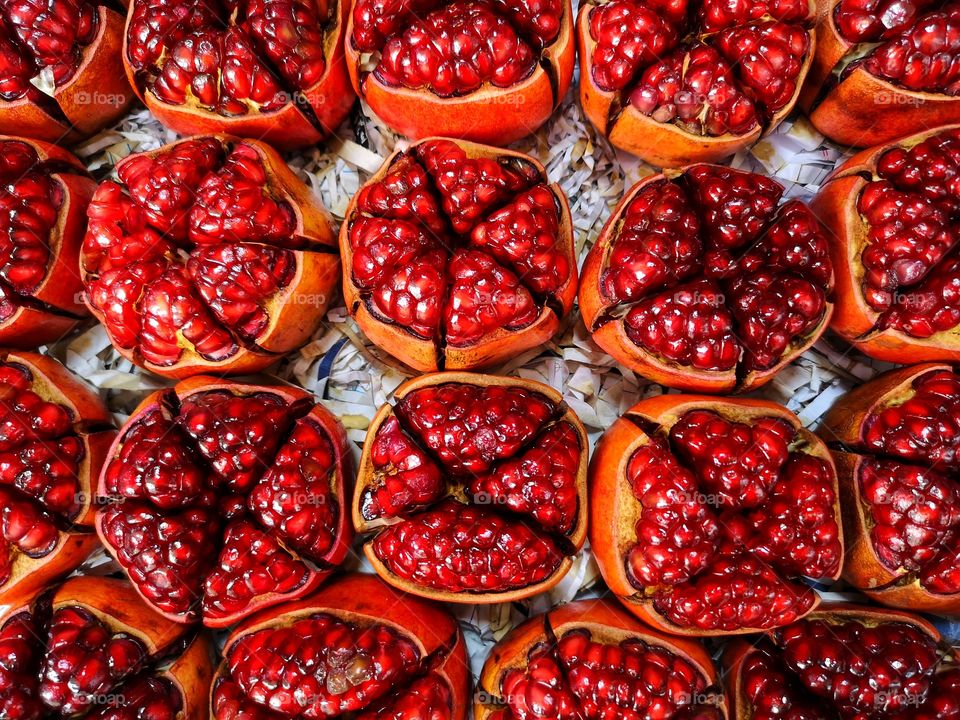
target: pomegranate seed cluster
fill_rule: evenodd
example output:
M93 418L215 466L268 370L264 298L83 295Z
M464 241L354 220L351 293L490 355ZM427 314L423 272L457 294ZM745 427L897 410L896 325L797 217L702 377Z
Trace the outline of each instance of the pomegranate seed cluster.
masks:
M150 397L124 428L102 475L100 492L109 502L98 511L97 526L102 540L150 605L180 623L202 618L208 625L223 626L262 607L307 593L344 557L349 541L343 514L343 433L336 420L301 391L293 395L285 390L223 384L182 394L167 391Z
M960 717L960 668L947 658L933 637L917 625L891 617L861 615L848 611L839 612L821 611L811 617L781 629L749 651L739 669L739 683L750 707L752 720L769 720L786 717L802 720L821 720L825 718L856 718L864 720L944 720Z
M88 225L81 260L88 304L107 329L115 346L133 360L160 373L199 372L206 366L258 370L299 345L320 322L327 300L322 291L334 282L338 261L329 248L329 227L308 227L302 215L321 216L320 207L302 206L293 199L305 189L298 180L279 175L281 161L271 149L252 141L230 142L218 137L199 137L123 159L117 166L118 181L108 180L99 186L88 209ZM303 275L315 284L299 298Z
M363 527L377 532L366 549L389 573L427 593L495 593L536 588L556 575L582 529L581 512L585 447L579 420L554 400L520 385L447 382L419 387L402 395L380 425L372 428L365 447L366 469L361 475L357 506Z
M610 220L586 265L594 271L585 270L580 295L586 321L600 344L638 372L653 372L659 381L693 389L709 389L714 382L727 389L759 382L798 354L822 332L831 307L833 273L826 237L813 213L798 200L779 204L784 188L765 176L713 165L695 165L675 180L659 179L639 185Z
M487 364L491 358L477 348L507 343L491 351L503 358L541 342L539 328L569 310L576 281L576 269L565 201L532 161L491 148L446 140L431 140L395 156L378 177L359 191L341 237L344 256L350 258L344 277L348 293L354 296L352 312L370 316L369 322L390 327L400 335L385 348L411 365L427 367L447 361L447 366ZM409 350L411 343L424 347L422 357ZM375 328L368 333L376 337L383 332Z
M589 44L581 48L583 68L599 91L615 97L609 104L607 122L614 126L622 113L631 108L656 122L672 124L688 134L709 136L746 135L770 124L793 104L811 45L811 7L806 0L754 0L732 3L721 0L613 0L593 3L586 17Z

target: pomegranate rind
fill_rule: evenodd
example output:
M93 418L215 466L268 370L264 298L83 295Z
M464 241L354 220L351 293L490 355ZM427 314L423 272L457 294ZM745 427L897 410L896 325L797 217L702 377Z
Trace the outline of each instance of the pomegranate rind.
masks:
M363 71L363 54L356 49L352 40L354 34L352 2L344 47L350 79L355 92L366 101L375 114L392 129L414 140L442 136L501 146L509 144L533 133L544 124L565 96L572 81L576 49L570 0L562 0L563 12L558 36L540 52L541 61L527 78L507 88L500 88L487 84L468 94L452 97L441 97L426 89L412 89L387 85L372 73Z
M438 339L424 339L400 326L383 320L371 311L352 275L353 255L350 239L350 228L354 219L360 215L357 205L359 192L352 198L345 213L339 236L340 256L342 260L342 290L345 304L360 328L373 343L411 368L421 372L435 372L439 370L475 370L492 366L545 343L559 330L561 319L552 307L544 306L535 322L517 330L508 331L501 328L485 335L479 342L463 346L441 345ZM570 312L576 297L578 283L577 278L573 229L568 200L558 184L548 182L546 170L535 158L525 154L467 141L455 141L468 158L514 158L533 166L558 203L559 221L556 244L570 260L571 273L567 280L555 293L555 299L564 315ZM406 151L396 151L367 182L364 187L380 182L406 153L411 153L418 147L445 138L427 137L414 144Z
M588 443L586 431L576 414L564 403L562 395L552 388L539 382L518 378L448 371L423 375L405 382L393 393L396 403L416 390L452 383L477 385L483 387L497 386L523 389L543 396L558 409L552 422L563 422L572 426L579 438L581 450L577 476L578 508L572 529L562 537L575 552L582 548L587 536L588 509L587 504ZM411 594L439 601L470 605L519 600L548 590L556 585L572 567L572 557L566 556L549 576L540 582L513 590L498 592L458 593L429 588L395 575L374 550L375 535L363 545L364 553L378 575L389 584ZM379 429L387 419L394 417L393 405L387 404L380 408L368 428L353 494L352 516L354 528L358 534L374 533L387 523L381 521L371 522L362 515L363 490L375 484L375 474L372 456L372 448Z
M684 395L662 395L641 400L607 430L595 446L590 466L590 542L603 578L610 589L627 610L654 628L675 635L698 636L726 636L759 632L763 629L744 627L733 630L701 629L677 625L654 607L653 598L637 589L628 576L624 559L628 548L637 541L635 527L641 510L627 479L629 462L637 449L649 444L654 436L667 431L691 410L709 410L731 421L749 424L762 418L776 418L784 420L796 430L796 436L791 446L824 462L830 470L835 498L839 492L836 469L830 452L824 442L803 427L798 417L781 405L760 399L715 398L710 396ZM840 535L841 557L844 545L839 501L834 503L834 518ZM812 607L797 618L812 612L820 603L820 596L814 593ZM839 568L829 580L837 580L841 572Z
M894 328L876 329L880 314L868 305L863 294L864 270L860 255L868 244L869 226L857 209L858 200L868 182L867 177L874 177L880 157L889 150L898 147L909 149L936 135L960 129L960 125L949 125L905 136L890 142L889 138L878 140L881 144L862 150L836 168L828 177L809 206L831 232L827 235L836 276L835 311L829 326L846 341L865 354L879 360L903 364L925 361L960 362L960 335L956 328L924 338L915 337ZM901 107L896 112L907 115Z

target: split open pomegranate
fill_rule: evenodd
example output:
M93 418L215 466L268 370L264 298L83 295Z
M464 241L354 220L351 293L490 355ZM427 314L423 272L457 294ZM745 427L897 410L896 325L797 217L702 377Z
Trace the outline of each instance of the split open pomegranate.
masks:
M906 613L842 604L825 604L805 619L772 632L759 642L736 641L727 647L724 658L732 720L773 720L781 718L799 720L955 720L960 717L960 667L954 651L942 642L936 630L929 623Z
M582 316L596 343L618 361L646 377L670 387L701 392L747 391L763 384L817 340L828 324L832 310L833 272L826 235L811 211L801 201L780 202L784 188L769 177L714 165L694 165L675 176L655 175L640 181L628 191L607 222L583 266L579 297Z
M721 720L727 716L717 674L707 651L696 641L666 636L640 623L614 603L604 600L586 600L565 605L531 619L513 630L494 647L482 670L474 713L476 720L565 720L675 718L679 720Z
M960 4L943 0L817 0L816 54L799 101L817 129L838 143L862 147L890 141L920 129L960 121L960 13Z
M862 151L838 167L828 178L811 207L830 229L831 254L837 273L836 311L831 327L861 351L875 358L907 364L921 360L960 360L960 262L957 223L960 218L960 125L928 131Z
M121 68L123 18L110 4L94 0L4 0L0 5L0 132L17 134L52 142L73 142L91 134L116 121L126 112L134 97Z
M581 4L577 25L580 54L580 98L585 113L597 130L617 146L658 167L678 167L697 162L713 162L733 154L778 125L791 112L813 57L812 0L753 0L735 3L724 0L590 0Z
M344 484L352 471L345 433L338 420L305 391L291 386L245 385L202 376L183 381L171 390L153 393L137 408L114 443L100 478L98 493L105 503L97 510L96 527L102 541L150 606L173 620L186 623L201 618L207 626L222 628L260 608L301 597L315 589L346 556L352 537Z
M79 160L64 150L40 141L0 136L0 303L0 346L29 349L58 340L81 323L88 313L81 299L82 284L76 272L85 225L85 211L96 186Z
M97 395L52 358L28 353L3 352L0 361L0 606L10 605L78 567L98 544L93 529L93 486L115 435L110 414Z
M131 0L128 9L123 59L129 81L154 116L165 125L182 134L227 133L264 140L280 148L302 147L313 144L333 131L343 122L355 100L343 56L343 41L349 3L322 0Z
M833 446L840 484L845 530L850 549L845 563L844 578L877 601L897 607L960 615L960 453L960 376L947 366L926 364L892 371L862 385L841 398L824 418L818 433Z
M0 618L0 716L9 720L37 720L63 718L84 718L90 720L201 720L206 717L206 706L213 672L211 643L203 633L199 635L156 614L141 601L128 583L111 578L73 577L51 591L3 608Z
M664 395L643 400L609 428L596 447L590 469L591 545L607 585L632 613L657 627L679 634L715 635L754 632L789 624L813 610L820 601L815 591L796 578L835 579L840 575L843 554L836 472L827 446L799 423L798 418L781 406L762 400L717 399L706 396Z
M359 720L465 720L470 673L463 638L456 620L440 607L399 593L371 575L346 575L310 597L260 613L233 630L223 650L224 660L215 674L211 700L211 717L215 720L280 720L284 718L349 718Z
M569 207L560 187L549 182L542 166L527 155L461 141L431 138L393 155L353 198L340 232L344 298L357 323L373 342L416 370L467 369L489 366L544 343L558 330L561 318L571 309L576 292L577 274Z
M330 219L317 199L269 145L217 135L186 139L157 150L128 156L116 165L118 179L101 183L87 211L89 222L80 260L88 305L107 330L116 349L128 359L156 373L181 378L211 370L223 374L259 371L306 342L320 326L339 277L339 260Z
M381 578L400 589L435 599L461 603L507 602L542 592L556 584L571 569L572 557L585 541L587 520L586 481L588 445L583 425L557 392L541 383L515 378L448 372L421 376L402 385L394 394L395 404L382 406L368 429L353 501L353 520L356 531L372 534L363 549Z
M387 125L406 136L418 139L438 135L503 145L530 134L542 125L564 97L572 80L575 52L571 0L353 0L346 44L347 62L354 89Z

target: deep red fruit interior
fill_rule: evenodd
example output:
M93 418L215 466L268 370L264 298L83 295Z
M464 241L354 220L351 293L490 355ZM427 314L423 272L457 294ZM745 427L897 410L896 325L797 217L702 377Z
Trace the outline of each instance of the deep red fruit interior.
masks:
M255 148L242 142L228 147L212 137L184 141L153 155L134 155L117 164L120 183L108 181L100 185L88 210L89 223L81 260L90 303L101 314L114 342L141 360L163 367L173 366L184 356L184 339L203 358L212 362L228 360L245 345L255 345L271 327L274 300L281 297L297 274L298 258L289 248L305 247L306 241L298 235L294 209L277 190Z
M84 442L78 434L72 410L63 405L45 400L33 391L33 374L21 364L0 362L0 508L0 535L3 541L0 545L0 585L7 583L18 556L43 557L53 550L60 539L61 528L76 517L81 507L80 467L86 452Z
M578 480L583 451L579 434L569 422L557 416L561 410L545 397L519 387L449 383L417 389L405 395L371 441L372 473L359 501L365 520L401 519L379 531L372 543L374 554L397 576L427 588L452 592L500 592L527 587L549 579L567 553L563 538L574 530L579 509Z
M501 681L499 692L507 707L500 720L540 718L559 720L617 717L635 720L652 717L682 717L719 718L715 708L716 695L699 669L667 648L634 637L618 643L595 637L586 628L566 630L555 642L544 642L531 649L524 666L507 671Z
M151 675L160 663L159 657L151 656L143 642L81 606L61 606L51 613L39 605L33 610L25 610L10 617L0 628L0 715L11 720L37 720L48 717L80 717L103 720L131 720L135 718L172 718L183 706L183 697L168 679Z
M917 377L904 397L892 399L874 410L864 421L860 446L852 449L868 454L860 462L856 479L874 550L881 563L905 582L917 578L921 585L934 592L949 594L960 593L960 571L956 562L960 549L960 488L956 474L960 460L960 379L952 371L931 371Z
M797 200L778 205L783 189L775 181L756 174L700 164L689 169L678 181L659 180L642 188L621 213L622 223L615 229L600 279L600 293L608 305L625 306L620 320L609 313L595 322L622 322L627 336L640 352L648 352L660 360L700 371L737 371L741 374L772 369L789 357L821 326L832 294L832 270L825 233L809 209Z
M102 492L117 501L99 511L101 535L142 594L164 614L190 619L202 612L204 619L218 621L247 614L271 597L302 593L339 547L337 524L342 511L334 480L337 470L332 440L309 412L311 404L290 401L268 390L237 395L225 389L193 393L178 404L171 395L136 416L121 437L119 448L104 470Z
M268 628L244 635L227 650L224 674L216 682L213 697L214 716L219 720L229 720L233 718L356 717L366 720L381 718L443 720L452 716L451 691L445 680L429 671L431 657L424 657L414 641L397 629L369 621L355 622L322 612L296 620L289 625Z
M325 73L328 62L324 51L328 31L335 21L334 7L323 0L242 0L228 3L204 2L170 3L163 0L135 0L127 31L127 58L140 80L161 101L176 105L194 105L229 117L278 110L294 101L312 118L309 106L315 99L310 96Z
M389 86L425 90L440 97L451 97L469 94L485 87L508 88L524 81L534 72L545 48L558 39L563 13L563 3L558 0L493 0L489 2L474 0L361 0L353 6L353 35L348 41L360 52L374 53L376 63L372 72L379 81Z
M616 93L620 98L614 107L629 106L661 123L672 123L692 134L712 136L747 134L766 124L792 101L810 44L809 25L813 18L805 0L754 0L733 3L716 0L661 2L654 0L613 0L596 5L589 13L589 34L595 44L589 62L593 83L602 91Z
M515 157L471 158L453 141L435 140L397 157L383 179L363 187L357 197L356 212L349 220L352 280L371 313L380 320L399 326L416 337L453 346L470 346L485 339L498 330L521 330L539 319L545 304L555 304L575 269L560 232L560 203L539 172L531 163Z
M626 478L639 505L635 544L629 546L624 560L631 583L652 598L654 608L680 627L730 631L745 628L771 628L791 622L811 608L815 597L809 588L790 579L798 576L831 577L838 573L841 555L833 475L825 461L790 447L797 440L794 428L781 418L763 417L747 422L733 421L712 410L690 410L683 414L665 437L654 434L630 456Z

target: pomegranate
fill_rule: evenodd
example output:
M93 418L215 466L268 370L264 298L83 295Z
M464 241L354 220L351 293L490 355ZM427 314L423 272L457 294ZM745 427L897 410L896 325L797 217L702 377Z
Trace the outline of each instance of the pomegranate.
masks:
M261 142L216 135L186 139L150 152L131 155L116 164L118 180L106 180L97 189L87 213L89 221L80 259L88 306L106 328L116 349L126 358L158 374L180 378L208 371L224 374L259 371L305 343L320 326L337 283L339 264L330 218L317 199L273 149Z
M724 661L728 698L733 720L773 720L780 717L795 720L817 720L849 718L860 720L956 720L960 715L960 669L953 652L929 623L906 613L842 604L825 604L806 618L772 632L758 642L734 641L725 650Z
M142 603L130 585L122 580L96 577L72 577L56 588L19 604L5 606L0 615L0 716L12 720L40 720L44 718L88 718L92 720L200 720L206 717L206 702L213 672L211 644L207 637L164 619Z
M960 121L960 26L960 4L928 0L817 0L816 53L799 101L818 130L840 144L862 147L888 142L919 129Z
M148 396L135 411L114 443L100 478L98 493L105 503L97 510L96 525L99 537L150 606L172 620L183 623L201 619L210 627L224 627L261 608L304 596L317 587L346 556L353 534L346 508L345 479L353 473L345 432L337 419L299 387L238 384L200 375Z
M223 651L224 659L214 677L211 701L211 717L215 720L305 718L355 718L361 720L465 720L469 670L463 637L455 619L439 606L401 594L370 575L353 575L338 579L313 596L269 610L248 619L232 632Z
M791 112L813 58L812 0L751 0L743 2L720 0L590 0L581 4L576 28L580 51L580 97L583 110L593 125L617 147L641 157L646 162L661 167L678 167L697 162L712 162L734 154L777 126Z
M664 395L643 400L610 427L597 445L590 467L591 543L606 584L633 614L671 633L709 635L754 632L789 624L813 610L820 601L815 591L795 578L837 579L843 556L836 473L828 448L785 408L764 400L716 399L708 396Z
M118 120L128 109L134 96L121 70L123 17L108 4L83 0L4 0L0 8L0 133L13 133L50 142L75 142Z
M389 127L415 140L438 135L500 145L508 144L534 132L545 122L567 93L572 79L575 53L571 0L353 0L346 47L347 64L354 89Z
M355 100L343 56L343 40L349 4L322 0L133 0L129 2L122 60L130 83L158 121L181 134L226 133L263 140L283 149L309 146L333 132L343 122Z
M618 718L641 720L648 718L679 718L702 720L721 720L727 716L717 674L707 651L696 641L666 636L641 624L614 603L603 599L571 603L533 618L513 630L494 647L483 668L475 708L476 720L496 720Z
M29 349L58 340L77 326L88 314L80 296L82 288L76 269L85 225L84 214L96 187L80 161L68 152L42 141L0 136L0 216L5 227L0 233L0 346Z
M571 218L566 199L557 184L549 183L544 168L529 156L462 141L429 138L393 155L353 198L340 232L345 302L359 325L373 342L416 370L467 369L489 366L544 343L558 330L561 318L571 309L576 292L577 277Z
M565 405L560 394L544 384L516 378L449 372L425 375L404 383L394 392L395 404L382 406L367 431L353 502L353 523L358 532L371 534L363 549L378 574L395 587L425 597L459 603L507 602L545 591L557 583L570 569L573 556L584 543L587 522L586 479L588 445L584 428L574 412Z
M960 360L960 300L955 289L960 283L960 248L956 248L955 225L960 216L960 125L925 132L862 151L838 167L829 177L811 205L830 230L830 249L837 272L837 308L831 324L834 330L861 351L873 357L899 363L911 363L917 360Z
M825 232L809 209L798 200L779 204L784 188L768 177L716 165L694 165L675 176L656 175L643 180L630 189L611 216L584 262L579 297L582 316L598 345L624 365L661 384L685 390L722 393L751 390L763 384L815 342L827 327L832 311L833 271Z
M115 435L111 415L95 393L54 360L45 356L7 351L0 354L0 540L0 607L8 606L77 568L97 545L93 524L92 486Z
M960 376L946 365L924 364L892 371L856 388L837 402L824 418L819 433L825 441L832 444L839 477L845 530L850 546L843 573L845 579L877 601L897 607L960 615L960 485L957 474L960 464Z

